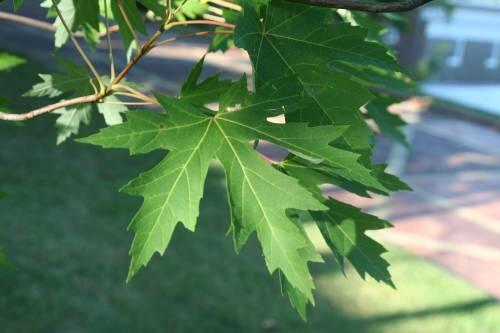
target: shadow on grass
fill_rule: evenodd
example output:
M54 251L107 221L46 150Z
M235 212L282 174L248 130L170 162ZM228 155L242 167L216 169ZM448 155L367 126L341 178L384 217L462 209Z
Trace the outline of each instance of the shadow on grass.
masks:
M403 320L425 318L423 317L441 316L458 313L466 314L487 307L498 304L498 300L491 298L482 298L484 299L473 300L473 301L439 307L426 309L422 310L403 312L398 313L372 317L362 321L366 325L370 325L383 323Z

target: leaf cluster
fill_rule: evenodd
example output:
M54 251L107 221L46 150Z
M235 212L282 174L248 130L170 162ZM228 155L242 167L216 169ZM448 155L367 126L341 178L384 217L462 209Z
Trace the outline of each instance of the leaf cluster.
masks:
M221 164L226 176L227 195L232 217L229 229L238 252L254 234L259 240L268 271L279 277L283 292L287 294L293 306L305 320L307 304L314 304L314 282L309 270L309 263L323 261L305 230L305 223L315 224L342 269L348 261L359 274L393 286L388 263L382 256L386 250L366 233L391 227L390 223L324 193L323 186L329 184L364 197L374 194L387 195L394 191L409 190L407 185L385 171L386 165L372 163L374 132L368 123L373 120L382 132L405 143L401 127L405 124L399 117L389 112L387 107L399 101L394 92L408 91L413 85L406 72L379 39L380 26L369 17L279 0L238 1L222 8L224 22L208 21L217 28L202 33L214 33L209 51L223 51L232 46L246 50L253 66L252 79L224 80L217 74L202 80L204 57L196 64L177 96L147 96L120 76L90 77L86 68L64 59L60 60L61 73L40 75L41 81L25 94L30 97L46 97L61 100L93 94L102 98L94 104L81 104L57 110L58 144L77 133L81 124L88 124L94 108L103 115L108 126L96 134L78 141L104 147L128 149L131 154L146 154L161 150L165 156L160 163L128 183L121 191L144 199L142 205L130 223L130 229L135 233L130 252L129 280L158 253L164 254L179 223L192 232L196 227L207 174L214 159ZM104 32L109 33L109 20L116 23L130 62L123 72L123 76L153 47L162 33L175 25L187 24L210 10L205 1L113 0L61 0L42 3L55 18L55 45L60 48L74 32L82 32L90 45L96 45ZM115 93L117 89L125 89L122 95L138 97L157 108L129 110ZM278 146L288 152L284 160L274 160L257 149L261 142ZM157 18L161 23L159 30L143 46L137 34L147 35L148 29L144 17ZM18 8L24 1L16 0L13 4Z

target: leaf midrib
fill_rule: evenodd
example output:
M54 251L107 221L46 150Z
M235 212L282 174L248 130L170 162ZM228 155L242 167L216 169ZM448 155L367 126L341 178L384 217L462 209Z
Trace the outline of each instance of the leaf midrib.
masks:
M200 147L205 140L206 137L210 131L212 124L210 121L204 133L201 137L199 142L194 148L191 154L183 165L182 170L177 177L174 182L168 194L152 227L149 232L147 232L148 235L146 240L142 244L146 244L149 242L154 230L156 230L161 223L160 222L161 217L163 214L165 209L168 205L169 200L175 191L174 190L180 180L182 175L186 172L186 168L198 151ZM144 249L144 246L141 247L141 253ZM177 223L180 221L176 221L173 223ZM144 219L147 215L143 217ZM190 189L187 190L190 191Z
M272 238L276 239L274 229L272 224L269 218L266 213L266 211L260 200L258 195L251 182L246 169L242 161L239 156L237 151L231 142L230 138L225 132L222 126L215 121L216 126L218 127L221 134L230 147L241 168L247 183L254 196L263 215L263 221L266 221L270 231L273 236ZM287 253L279 240L277 243L287 261L292 268L297 278L301 275L295 268L295 266L289 257L288 257ZM271 252L273 247L269 245L270 250ZM270 257L272 257L272 253L270 253Z

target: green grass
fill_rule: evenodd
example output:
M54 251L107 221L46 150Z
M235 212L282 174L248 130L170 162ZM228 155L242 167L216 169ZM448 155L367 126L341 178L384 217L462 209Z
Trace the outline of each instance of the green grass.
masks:
M197 233L191 233L179 227L165 258L158 257L128 285L124 283L128 266L127 254L132 235L126 231L127 224L140 204L140 200L117 193L117 189L140 172L154 165L162 155L145 156L130 158L125 151L103 151L98 148L71 143L55 147L54 117L49 115L29 123L22 127L0 124L0 187L11 194L0 202L0 241L10 262L9 266L0 268L0 333L153 332L265 332L263 327L272 322L277 332L306 332L407 333L411 332L488 333L500 332L500 304L467 283L430 263L396 249L387 257L393 264L392 271L399 289L395 291L372 281L362 282L350 268L347 272L348 279L338 272L331 257L327 256L327 264L312 266L317 285L317 307L310 311L309 323L303 323L290 307L286 298L280 295L277 281L268 275L255 239L239 255L235 255L230 238L225 236L229 222L226 203L223 173L216 166L210 174ZM1 92L9 97L18 96L34 79L31 66L24 66L20 72L1 74L0 81L7 90ZM17 108L28 108L31 100L11 99Z

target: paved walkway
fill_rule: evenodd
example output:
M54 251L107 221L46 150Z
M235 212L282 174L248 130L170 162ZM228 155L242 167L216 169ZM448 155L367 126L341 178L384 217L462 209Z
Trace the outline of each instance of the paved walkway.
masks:
M482 126L429 113L413 128L412 151L407 154L393 155L389 158L401 159L404 165L400 174L414 188L415 192L396 195L389 203L388 217L397 225L396 231L386 234L389 239L433 260L458 273L500 298L500 133ZM375 205L374 209L381 209Z
M500 133L487 127L430 112L417 112L425 110L425 104L415 100L399 107L411 116L416 123L408 128L408 134L413 147L410 151L381 138L377 158L381 161L389 161L394 172L398 174L416 190L411 193L399 193L390 199L380 198L368 200L336 190L335 195L339 198L387 217L397 226L394 230L379 232L376 236L401 246L440 264L500 298L500 192ZM148 87L165 91L175 92L193 64L204 52L204 48L196 44L172 44L154 51L132 74L133 78L148 82ZM41 62L51 66L52 44L51 36L32 29L1 23L0 44L12 50L22 52L28 44L37 53L32 54ZM226 76L235 77L244 71L250 72L248 61L241 52L235 51L225 55L211 55L207 58L208 72L213 72L218 67L222 68ZM101 68L107 67L105 50L99 50L92 55ZM59 51L65 54L72 53L71 47ZM0 10L6 8L0 4Z

